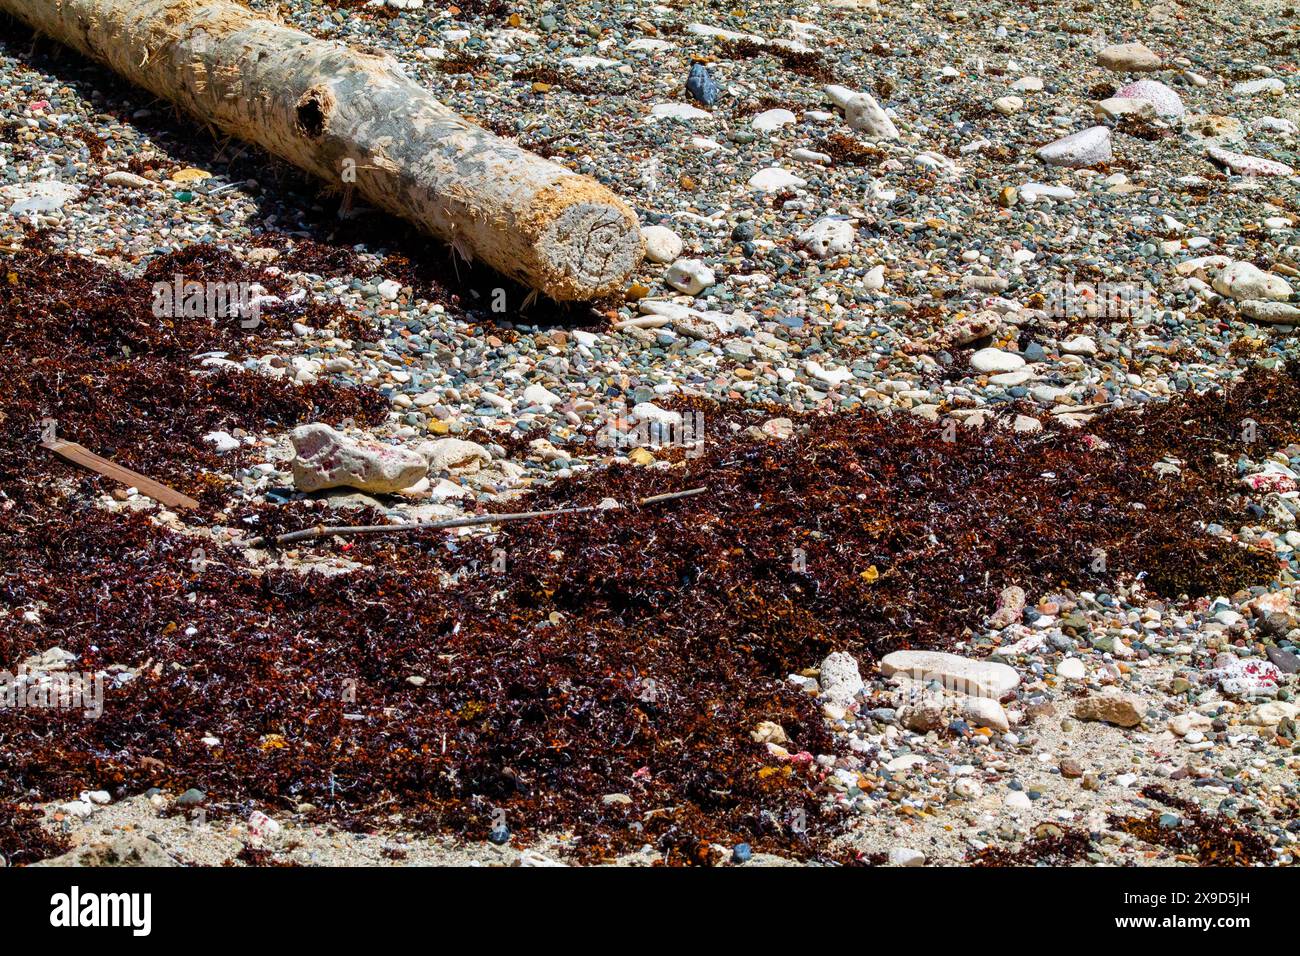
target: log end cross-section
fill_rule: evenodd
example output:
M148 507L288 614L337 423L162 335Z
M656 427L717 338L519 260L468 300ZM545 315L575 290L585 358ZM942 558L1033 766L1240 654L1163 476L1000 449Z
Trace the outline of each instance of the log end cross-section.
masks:
M606 189L584 177L570 176L535 195L528 218L551 295L558 299L596 298L616 292L644 256L644 244L635 215Z

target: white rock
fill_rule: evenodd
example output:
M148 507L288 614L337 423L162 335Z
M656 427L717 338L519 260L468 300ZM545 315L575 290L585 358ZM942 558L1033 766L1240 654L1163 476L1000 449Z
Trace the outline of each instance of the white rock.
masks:
M633 51L656 52L662 52L673 48L673 44L668 41L660 39L647 37L641 37L631 41L626 45L626 49Z
M1266 116L1255 119L1251 124L1252 129L1267 133L1275 133L1285 136L1295 136L1298 130L1295 122L1281 117Z
M69 802L61 805L60 810L65 814L73 816L82 819L90 817L94 811L94 807L90 802L78 800Z
M1157 115L1165 117L1179 117L1187 112L1180 96L1174 89L1159 81L1144 79L1123 86L1116 91L1113 97L1143 100L1151 104Z
M844 111L846 123L854 130L876 140L886 139L891 140L899 138L899 133L891 118L869 93L855 91L839 85L828 85L824 89L828 97L840 108Z
M1217 146L1208 146L1206 152L1211 159L1227 168L1234 174L1246 176L1290 176L1293 172L1292 167L1280 162L1230 151Z
M888 863L892 866L915 867L924 866L926 857L921 851L912 848L902 847L893 847L888 852Z
M1085 356L1095 356L1098 352L1098 346L1094 339L1085 335L1079 335L1069 339L1061 344L1062 353Z
M660 407L651 402L642 402L633 406L629 414L634 421L665 425L676 425L682 423L682 417L680 413Z
M1086 669L1084 664L1079 658L1071 657L1063 660L1057 665L1056 672L1059 677L1070 680L1083 680L1086 675Z
M1037 152L1037 156L1050 165L1078 168L1091 166L1103 162L1109 162L1112 157L1110 128L1097 126L1067 136L1041 147Z
M228 453L241 447L241 442L225 431L214 431L204 435L203 440L212 445L215 452L220 453Z
M716 283L716 275L702 261L695 259L683 259L675 262L668 269L665 278L666 283L687 295L695 295Z
M155 184L150 180L138 175L125 171L118 170L105 175L103 181L107 185L119 188L152 188Z
M1239 82L1233 85L1232 92L1234 96L1247 97L1261 95L1280 96L1284 94L1286 87L1282 80L1272 77L1257 79Z
M662 264L670 263L677 259L684 247L683 241L672 229L659 225L652 225L641 228L641 232L646 244L646 257L649 261Z
M290 435L296 454L292 467L295 485L300 490L308 492L337 487L350 487L373 493L388 493L400 491L417 483L428 472L428 464L422 456L414 451L392 445L354 440L321 422L297 427Z
M885 268L882 264L872 267L863 278L862 286L865 290L870 292L879 291L884 288L885 282Z
M833 162L832 157L827 154L805 148L797 148L789 154L791 158L803 162L814 163L820 165L829 165Z
M688 121L711 118L711 113L689 104L675 103L661 103L652 107L649 120L672 119Z
M562 398L539 384L534 383L528 386L523 393L523 399L527 405L541 405L547 407L551 407L562 402Z
M846 652L833 652L824 659L820 666L819 682L823 699L832 703L846 706L854 701L855 696L865 686L860 674L856 659Z
M1212 284L1214 289L1221 294L1237 300L1259 300L1282 301L1290 297L1292 290L1289 284L1284 278L1263 272L1251 263L1243 261L1237 261L1223 269L1214 277Z
M995 99L992 104L994 109L1001 114L1006 115L1012 115L1020 111L1024 106L1024 100L1017 96L1011 95L1007 95Z
M905 754L894 758L885 765L885 769L892 773L904 772L915 767L926 763L926 758L918 754Z
M761 170L753 175L748 181L748 187L766 192L777 192L806 185L806 181L795 175L779 167L772 166Z
M975 371L983 374L1012 372L1021 368L1026 364L1024 359L1018 355L990 347L976 351L970 358L970 365Z
M751 119L752 128L761 132L770 132L796 121L796 117L794 113L786 109L777 108L768 110L758 114Z
M0 187L0 197L11 203L7 211L12 215L16 216L57 211L66 203L81 196L83 187L51 180L20 183Z
M612 59L594 56L574 56L563 59L563 63L578 72L615 68L621 66L620 61Z
M393 301L397 299L400 293L402 287L400 283L393 280L383 280L377 284L377 290L382 298L387 301Z
M1025 76L1015 81L1011 86L1011 90L1018 93L1031 92L1041 92L1044 88L1044 82L1039 76Z
M1300 325L1300 306L1285 302L1258 300L1248 300L1240 303L1239 308L1242 315L1250 319L1258 322L1283 325Z
M961 713L962 717L977 726L991 729L1004 734L1010 730L1010 723L1007 715L1001 704L996 700L986 697L968 697L963 698L961 705Z
M826 368L816 361L810 359L805 364L805 370L811 377L831 387L846 382L853 380L854 376L850 369L842 367L831 369Z
M1147 99L1132 97L1121 97L1117 96L1098 101L1094 105L1094 112L1100 118L1106 118L1115 119L1125 115L1132 115L1148 118L1156 116L1156 109L1153 103Z
M890 653L881 660L880 669L883 676L890 677L900 673L918 682L938 680L946 690L971 696L987 697L1000 700L1012 691L1019 683L1019 677L1015 670L1005 664L961 657L957 655L942 652L905 650Z
M1065 201L1077 198L1077 192L1068 186L1033 183L1028 183L1019 188L1020 200L1031 204L1041 198L1046 198L1061 201Z
M1184 737L1195 731L1206 731L1212 729L1213 721L1207 716L1198 712L1189 712L1170 719L1168 726L1170 731L1180 737Z
M444 438L423 443L416 450L426 460L430 474L436 475L446 472L453 474L471 474L477 472L482 466L491 463L491 454L486 448L476 443L457 438Z
M844 217L829 216L820 218L798 236L798 242L816 258L823 259L848 252L852 249L855 239L855 232L851 221Z
M1300 705L1288 702L1274 700L1255 706L1245 718L1244 722L1249 725L1273 728L1282 720L1287 718L1294 719L1300 716Z
M1004 804L1009 810L1018 811L1026 811L1032 808L1032 803L1027 794L1022 791L1010 791L1004 799Z

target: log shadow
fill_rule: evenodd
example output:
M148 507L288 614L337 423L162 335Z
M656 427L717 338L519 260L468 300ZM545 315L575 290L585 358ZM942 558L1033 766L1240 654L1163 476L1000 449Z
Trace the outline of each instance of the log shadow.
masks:
M355 247L385 259L379 267L354 273L343 269L322 273L328 278L367 278L372 273L411 286L415 296L444 306L448 312L471 323L500 328L602 328L606 320L587 303L558 303L479 263L466 263L452 247L400 218L353 200L349 215L339 215L349 198L307 173L252 144L229 137L75 51L37 34L10 16L0 13L0 56L69 88L96 110L146 135L166 167L199 167L212 173L217 186L231 186L257 207L259 224L249 226L253 233L280 242L286 238L311 240L337 262L357 263Z

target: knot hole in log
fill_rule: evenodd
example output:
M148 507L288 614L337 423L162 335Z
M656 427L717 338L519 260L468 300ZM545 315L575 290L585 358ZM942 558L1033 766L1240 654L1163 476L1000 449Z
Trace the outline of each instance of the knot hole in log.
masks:
M296 104L296 127L301 134L313 140L319 140L325 133L335 106L333 94L326 86L316 86L306 91Z

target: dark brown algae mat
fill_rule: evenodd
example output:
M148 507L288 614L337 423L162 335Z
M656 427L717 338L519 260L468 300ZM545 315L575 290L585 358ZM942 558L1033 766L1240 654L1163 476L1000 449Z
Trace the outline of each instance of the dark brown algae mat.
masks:
M200 498L205 507L185 520L275 532L318 523L321 503L234 504L199 436L213 428L285 429L304 421L383 417L375 393L321 384L307 389L232 372L193 374L196 331L132 322L130 314L0 284L0 602L9 610L40 607L39 626L12 612L0 627L0 661L7 667L56 645L76 655L73 669L142 668L133 680L107 691L103 716L17 710L0 713L0 802L12 805L71 799L82 789L108 789L117 799L154 787L205 790L209 817L287 813L352 829L436 832L483 839L500 815L521 844L543 833L571 832L570 855L591 863L652 843L673 863L714 863L713 844L749 843L757 850L843 863L860 862L829 846L851 820L824 810L816 762L778 761L749 735L759 721L777 721L804 752L836 751L814 701L784 680L836 649L854 652L864 665L896 647L945 648L979 625L1002 587L1100 589L1140 574L1151 592L1173 599L1269 582L1278 559L1206 536L1203 524L1245 522L1233 475L1214 456L1246 453L1237 423L1251 417L1270 448L1298 440L1300 369L1253 370L1227 392L1186 397L1139 414L1109 414L1087 430L1024 436L997 427L958 432L908 416L856 413L796 419L796 438L766 441L733 427L762 421L743 411L707 408L707 453L673 469L619 468L586 473L531 496L529 507L579 506L707 486L706 494L676 502L502 525L496 535L465 538L437 532L349 539L346 554L369 567L343 576L249 567L239 550L210 547L196 564L194 538L157 526L143 513L107 513L94 502L112 486L53 458L34 443L42 415L56 414L64 434ZM22 814L0 814L0 845L25 863L57 850ZM1151 465L1170 454L1184 461L1181 481L1159 480ZM326 540L302 551L336 552L343 544ZM1098 548L1107 554L1106 575L1093 571ZM89 271L109 292L120 279Z

